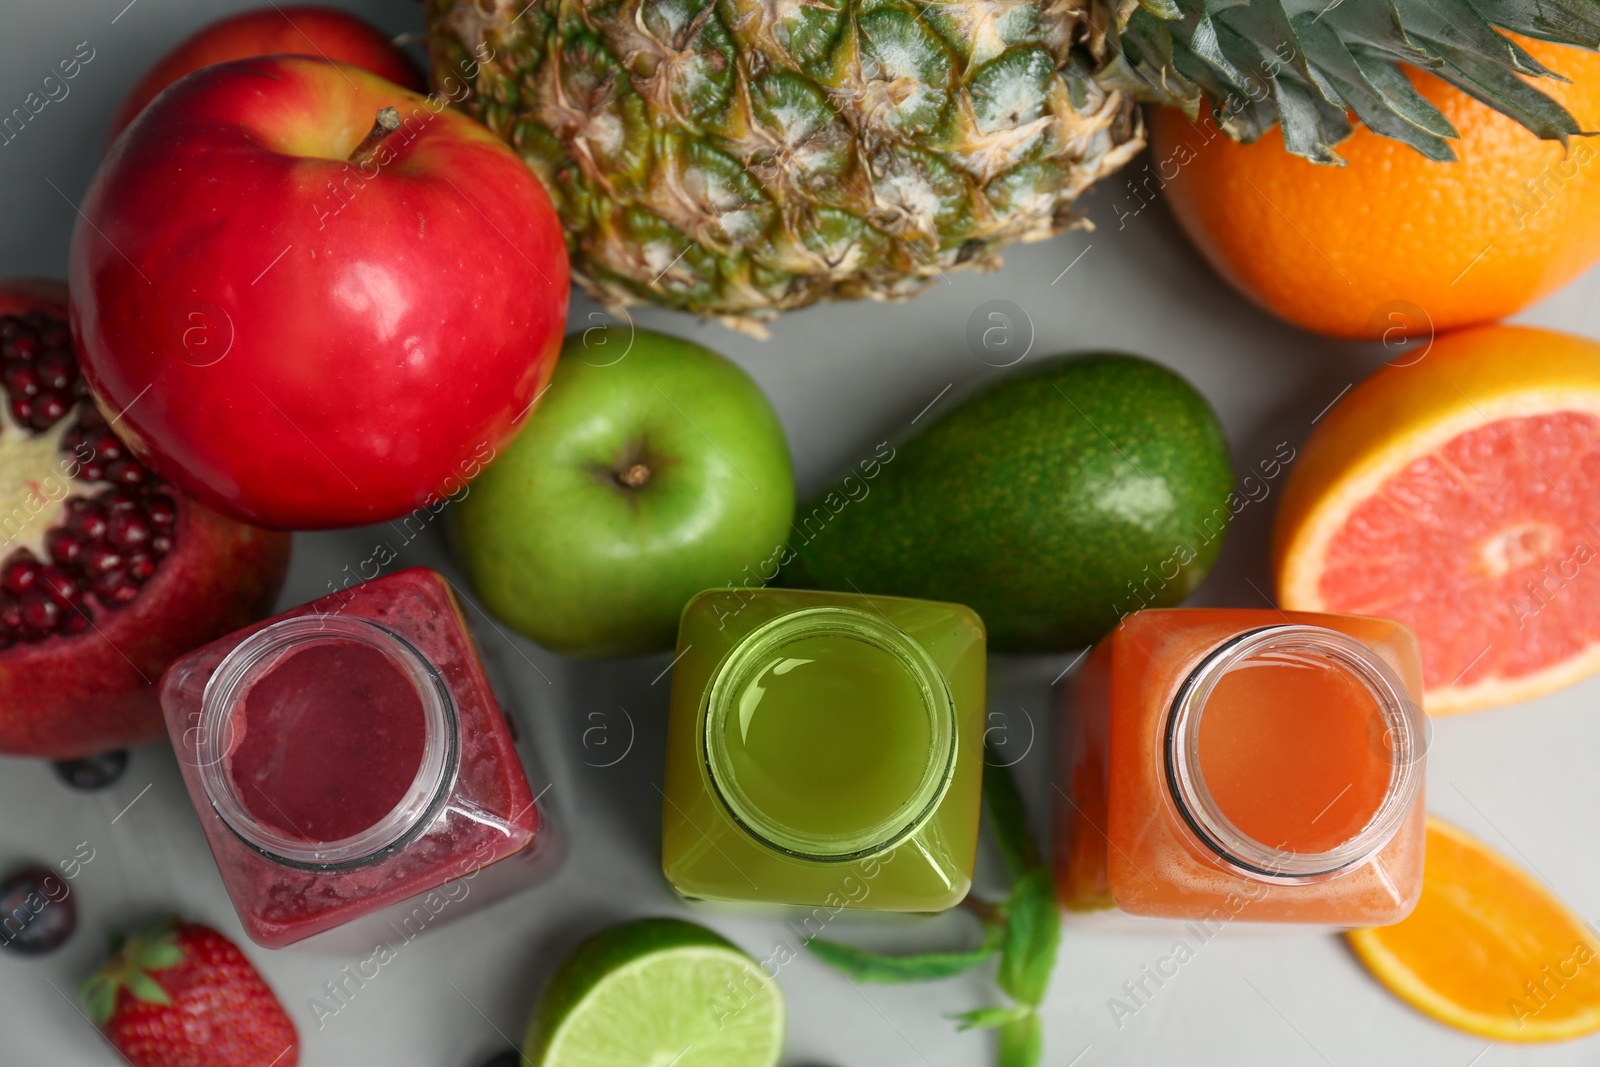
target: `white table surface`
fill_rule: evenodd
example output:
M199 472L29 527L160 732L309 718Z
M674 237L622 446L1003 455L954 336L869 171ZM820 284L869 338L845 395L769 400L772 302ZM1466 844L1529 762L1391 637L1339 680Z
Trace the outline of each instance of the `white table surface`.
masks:
M259 949L245 942L166 746L137 750L125 778L101 794L70 793L42 763L0 757L0 868L66 858L85 840L96 853L76 883L81 929L61 952L32 961L0 953L0 1066L87 1067L118 1062L68 998L98 962L109 931L173 910L218 926L244 944L300 1026L304 1066L470 1067L516 1038L548 973L571 945L604 925L647 914L698 917L762 958L796 937L779 915L693 908L675 899L659 874L659 807L668 680L653 684L669 657L579 664L486 628L479 637L510 683L515 711L541 751L573 850L554 881L419 937L319 1030L309 1003L352 957ZM764 344L682 315L642 310L637 322L698 339L737 359L767 390L784 421L803 493L817 489L887 436L901 435L926 404L1002 374L967 344L969 322L987 300L1011 300L1032 322L1031 359L1068 350L1110 348L1145 354L1177 368L1211 400L1224 420L1240 471L1307 436L1311 421L1345 386L1382 362L1381 349L1313 337L1274 321L1233 293L1203 265L1159 206L1117 223L1118 179L1085 202L1102 229L1012 250L999 274L958 273L914 303L834 305L785 316ZM1493 1045L1430 1022L1375 985L1336 938L1221 938L1203 947L1120 1029L1107 1001L1170 949L1170 941L1067 933L1046 1007L1047 1064L1436 1065L1443 1067L1592 1064L1600 1057L1600 1037L1550 1046ZM50 104L15 142L0 148L0 274L64 274L68 237L113 109L145 68L195 27L245 3L166 0L5 0L0 15L0 112L7 112L81 41L96 49L64 100ZM1530 704L1436 723L1429 760L1428 805L1537 871L1584 917L1600 918L1600 806L1596 802L1600 678ZM988 1036L956 1033L943 1014L999 1001L988 972L919 986L858 988L803 955L779 972L790 1013L787 1067L980 1067L994 1058ZM1039 826L1048 818L1053 681L1074 657L992 658L991 709L1005 713L1017 754L1038 737L1018 766ZM1215 572L1193 602L1249 607L1271 586L1265 551L1275 497L1241 512ZM300 536L283 607L310 600L389 533L380 528ZM922 948L968 944L971 921L958 913L928 920L842 916L829 932L867 946ZM1600 274L1592 272L1518 320L1599 337ZM395 33L418 29L420 8L409 0L344 3ZM402 551L396 565L435 565L458 579L437 527ZM571 323L584 326L597 309L576 300ZM986 856L980 888L997 866Z

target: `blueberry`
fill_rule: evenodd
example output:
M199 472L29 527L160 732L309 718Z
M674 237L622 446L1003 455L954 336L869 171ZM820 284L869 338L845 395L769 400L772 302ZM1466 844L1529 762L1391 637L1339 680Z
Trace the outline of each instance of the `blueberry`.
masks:
M29 866L15 871L0 882L0 949L29 956L46 954L58 948L71 936L76 926L76 906L68 884L59 874L45 867Z
M78 759L58 761L54 764L57 773L66 784L78 790L90 791L104 788L116 782L123 775L128 763L128 753L123 749Z
M494 1056L483 1063L480 1067L521 1067L522 1059L519 1052L515 1050L508 1050Z

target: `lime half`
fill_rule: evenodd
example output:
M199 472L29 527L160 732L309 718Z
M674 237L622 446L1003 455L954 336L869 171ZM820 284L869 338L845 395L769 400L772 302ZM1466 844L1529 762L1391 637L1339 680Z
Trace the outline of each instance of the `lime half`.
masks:
M714 932L686 921L656 918L632 922L606 930L580 945L558 968L531 1019L523 1052L527 1067L774 1067L783 1044L785 1010L778 984L751 957Z

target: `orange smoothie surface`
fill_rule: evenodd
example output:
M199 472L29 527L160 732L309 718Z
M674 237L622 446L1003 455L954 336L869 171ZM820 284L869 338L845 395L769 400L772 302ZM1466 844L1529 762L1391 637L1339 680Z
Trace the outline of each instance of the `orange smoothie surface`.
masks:
M1388 788L1392 769L1385 755L1385 718L1379 701L1361 680L1322 658L1288 653L1266 653L1239 664L1219 678L1200 715L1198 750L1201 775L1222 813L1242 832L1265 846L1300 853L1326 853L1356 836L1378 812Z

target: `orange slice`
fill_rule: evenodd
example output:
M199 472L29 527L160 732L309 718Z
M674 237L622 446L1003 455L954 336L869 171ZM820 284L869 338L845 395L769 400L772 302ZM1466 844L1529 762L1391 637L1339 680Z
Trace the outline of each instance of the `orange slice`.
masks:
M1292 466L1275 524L1274 557L1280 605L1286 609L1386 616L1409 624L1420 640L1427 712L1445 714L1505 704L1541 695L1600 669L1600 344L1529 327L1490 326L1446 335L1423 354L1414 349L1355 387L1326 413Z
M1395 925L1350 932L1347 937L1354 951L1376 978L1403 1000L1442 1023L1491 1039L1516 1042L1540 1042L1572 1038L1600 1030L1600 937L1529 875L1481 842L1448 824L1429 816L1426 832L1424 886L1418 905L1409 917Z

